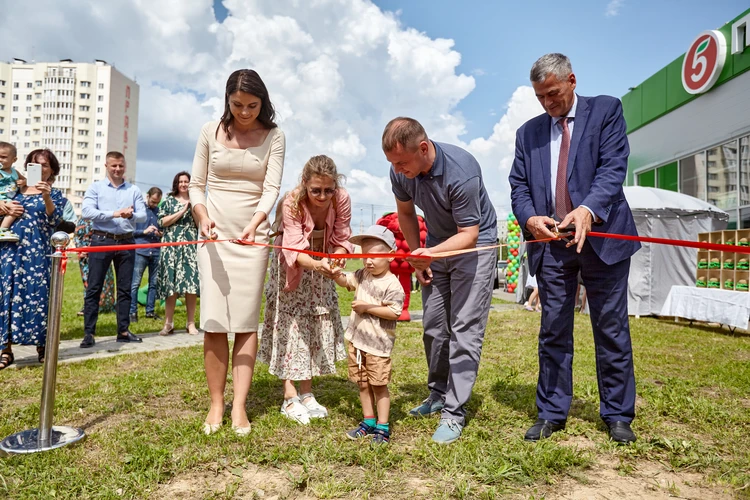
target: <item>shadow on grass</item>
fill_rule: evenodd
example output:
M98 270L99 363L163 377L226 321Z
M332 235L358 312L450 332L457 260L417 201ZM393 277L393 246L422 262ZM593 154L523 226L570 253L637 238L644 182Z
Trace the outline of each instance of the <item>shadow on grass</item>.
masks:
M497 402L527 415L531 422L537 418L536 397L536 385L505 380L500 380L494 384L491 391L494 398ZM575 417L595 424L602 423L599 417L599 408L598 404L592 401L580 398L574 396L571 405L569 412L569 417Z
M717 323L704 323L693 320L685 319L681 318L679 323L674 321L674 319L669 317L653 317L654 320L659 323L679 327L685 327L719 335L723 335L732 337L745 338L750 337L750 332L736 329L733 331L726 327Z
M315 395L316 400L330 411L335 408L337 412L356 418L361 418L362 412L357 387L346 378L336 375L326 375L314 378L312 390ZM282 380L270 374L266 373L261 376L256 373L246 407L250 414L256 417L272 412L278 412L283 402L284 389Z

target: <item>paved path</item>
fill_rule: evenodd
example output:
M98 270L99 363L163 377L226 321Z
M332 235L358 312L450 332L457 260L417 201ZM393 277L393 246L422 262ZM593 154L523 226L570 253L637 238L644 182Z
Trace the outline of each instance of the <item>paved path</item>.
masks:
M189 335L183 330L176 330L174 335L166 336L160 336L156 333L139 334L143 339L143 343L116 343L116 336L96 337L96 345L92 348L83 349L79 347L81 339L65 340L60 342L58 361L62 363L84 361L90 359L106 358L123 354L132 354L166 350L203 344L203 334L195 336ZM38 365L37 356L35 346L14 346L15 362L10 368L15 368ZM502 311L520 308L517 304L493 304L492 309L496 311ZM412 321L421 322L422 318L422 311L411 311ZM495 296L507 300L511 295L496 291ZM349 317L341 317L345 328L348 322ZM504 295L499 297L498 293Z

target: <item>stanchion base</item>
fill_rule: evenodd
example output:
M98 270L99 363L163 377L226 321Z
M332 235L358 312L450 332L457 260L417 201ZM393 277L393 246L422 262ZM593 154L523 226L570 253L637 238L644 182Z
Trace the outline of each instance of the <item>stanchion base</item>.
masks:
M7 437L0 444L0 451L9 454L27 454L47 451L69 445L85 439L86 435L83 430L75 428L62 426L52 426L49 443L40 444L39 439L39 429L32 429L23 431Z

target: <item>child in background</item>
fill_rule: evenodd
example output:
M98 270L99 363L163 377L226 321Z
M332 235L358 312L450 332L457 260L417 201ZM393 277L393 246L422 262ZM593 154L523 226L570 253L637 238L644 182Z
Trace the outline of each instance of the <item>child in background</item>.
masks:
M348 375L350 380L358 384L364 418L356 428L346 433L348 439L356 440L372 435L372 443L387 444L390 440L389 416L390 410L390 397L388 386L391 375L391 353L395 340L395 331L398 317L401 313L405 295L398 278L390 272L390 263L394 258L373 258L365 257L363 269L337 277L335 282L351 291L356 290L355 299L352 303L352 312L345 335L348 345ZM392 253L395 249L395 238L392 232L384 226L372 225L365 233L349 238L350 243L361 245L363 253Z
M17 181L23 178L12 165L17 159L17 151L15 145L5 142L0 142L0 202L4 202L11 201L14 197L18 190ZM0 241L5 242L18 242L20 237L8 229L17 218L13 216L5 215L0 223Z

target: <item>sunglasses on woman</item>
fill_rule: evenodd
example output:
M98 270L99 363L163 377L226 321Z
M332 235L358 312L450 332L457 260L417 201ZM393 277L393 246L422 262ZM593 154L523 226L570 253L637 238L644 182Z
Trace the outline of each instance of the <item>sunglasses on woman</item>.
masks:
M323 193L326 197L331 196L335 193L335 188L327 188L323 189L319 188L309 188L309 192L314 196L319 196Z

